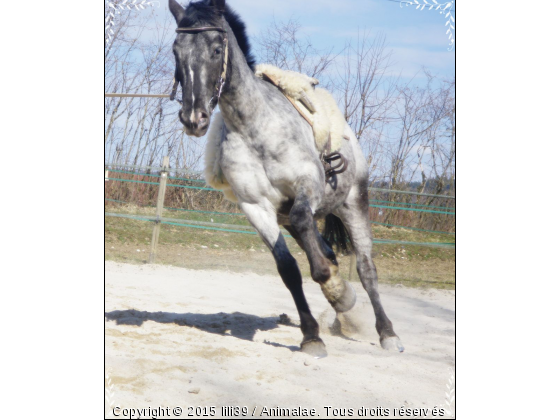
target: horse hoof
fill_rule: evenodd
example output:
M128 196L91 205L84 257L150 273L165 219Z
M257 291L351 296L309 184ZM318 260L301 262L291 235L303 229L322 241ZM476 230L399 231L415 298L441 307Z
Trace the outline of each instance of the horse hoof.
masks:
M321 288L324 295L337 313L343 313L348 311L353 308L357 300L356 292L353 287L348 281L340 279L336 267L330 269L332 270L331 278L327 281L321 284Z
M325 344L323 342L320 338L301 343L301 351L314 357L318 359L321 358L327 357L327 353Z
M351 284L344 279L344 283L345 289L343 295L332 305L337 313L343 313L348 311L352 309L356 304L357 298L355 290Z
M404 352L404 347L401 342L400 340L397 336L393 336L391 337L386 337L383 339L381 339L381 345L383 349L388 350L402 352Z

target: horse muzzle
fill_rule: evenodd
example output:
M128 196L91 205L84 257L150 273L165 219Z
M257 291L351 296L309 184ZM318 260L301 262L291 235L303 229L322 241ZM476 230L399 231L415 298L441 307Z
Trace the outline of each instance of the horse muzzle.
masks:
M208 130L210 121L210 118L208 112L200 110L194 110L187 114L183 109L179 113L179 118L181 122L185 127L185 131L189 136L200 137L204 136Z

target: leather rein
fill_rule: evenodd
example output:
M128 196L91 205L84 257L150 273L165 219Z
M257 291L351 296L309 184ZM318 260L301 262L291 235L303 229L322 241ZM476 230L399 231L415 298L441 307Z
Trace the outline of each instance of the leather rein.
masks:
M202 32L217 31L224 34L223 41L223 49L222 53L223 59L222 71L215 85L215 90L214 94L210 100L208 106L209 106L210 116L217 105L225 83L227 74L228 56L228 39L226 30L221 27L213 26L209 26L205 27L178 28L176 29L176 33L184 33L197 34ZM182 101L176 99L176 95L179 82L175 77L172 91L170 95L170 101L177 100L182 106Z

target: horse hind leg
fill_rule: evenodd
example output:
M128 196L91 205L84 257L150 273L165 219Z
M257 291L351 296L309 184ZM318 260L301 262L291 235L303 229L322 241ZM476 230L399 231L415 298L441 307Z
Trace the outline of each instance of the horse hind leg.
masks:
M350 238L356 257L357 269L361 282L369 297L373 307L376 320L376 329L380 337L381 346L385 349L403 352L404 348L399 338L394 331L392 323L389 319L385 312L381 302L378 290L378 278L376 268L371 256L372 244L372 238L368 212L369 205L367 191L367 184L364 183L360 188L360 194L354 194L351 192L347 201L337 212L348 231Z

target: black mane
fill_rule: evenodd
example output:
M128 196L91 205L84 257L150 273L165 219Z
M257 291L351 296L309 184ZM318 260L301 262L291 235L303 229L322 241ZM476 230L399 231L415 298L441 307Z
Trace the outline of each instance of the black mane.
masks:
M215 26L220 26L221 14L215 7L211 6L209 0L201 0L203 1L193 2L186 7L185 16L180 22L179 27L191 27L204 24ZM239 15L226 4L224 17L230 26L233 32L251 70L255 71L255 59L251 51L251 47L246 32L246 27Z

